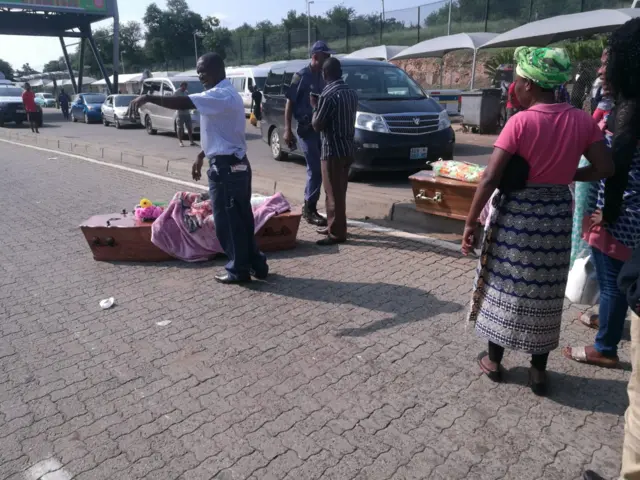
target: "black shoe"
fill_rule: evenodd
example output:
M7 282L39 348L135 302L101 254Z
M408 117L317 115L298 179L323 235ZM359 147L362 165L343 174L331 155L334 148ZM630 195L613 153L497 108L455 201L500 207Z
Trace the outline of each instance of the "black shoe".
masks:
M303 209L303 217L309 224L321 227L326 227L328 224L326 218L322 217L317 211L316 207L312 206L305 202Z
M235 278L231 276L227 273L222 273L214 276L215 281L222 284L242 284L247 283L251 281L251 277L243 278Z
M333 237L329 236L326 237L316 242L317 245L322 246L328 246L345 243L347 239L337 239Z
M540 372L531 367L529 371L529 385L533 393L538 396L545 396L547 393L547 377L546 372ZM539 377L534 379L534 375L535 376Z
M594 472L590 470L588 470L584 472L583 476L583 480L605 480L605 478Z
M259 280L266 280L268 276L268 271L267 269L266 273L261 272L259 273L254 270L250 270L252 271L250 272L252 276Z

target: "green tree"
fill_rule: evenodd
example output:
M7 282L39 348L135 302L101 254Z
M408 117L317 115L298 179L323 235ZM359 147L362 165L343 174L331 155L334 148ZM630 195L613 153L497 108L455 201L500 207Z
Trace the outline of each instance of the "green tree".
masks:
M218 53L223 59L227 58L230 49L233 43L232 35L230 30L226 28L216 28L206 34L203 40L203 45L207 51Z
M41 73L31 67L29 63L25 63L20 69L16 70L15 75L18 77L22 77L26 76Z
M4 75L7 80L13 80L14 78L14 71L12 66L7 61L0 59L0 72Z

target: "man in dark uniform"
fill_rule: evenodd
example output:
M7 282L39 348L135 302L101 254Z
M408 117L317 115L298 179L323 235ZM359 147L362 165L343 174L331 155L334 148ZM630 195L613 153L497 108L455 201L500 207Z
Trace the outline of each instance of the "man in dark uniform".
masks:
M320 134L314 130L311 123L313 114L310 97L311 95L318 96L323 92L325 84L322 73L322 67L325 61L334 53L324 41L318 41L312 46L310 64L294 75L291 85L286 95L287 99L285 114L285 125L284 142L291 147L295 143L292 127L292 121L294 117L297 123L296 133L300 148L304 154L307 166L307 181L305 189L305 201L302 214L308 223L322 227L327 226L327 220L318 214L317 205L320 196L322 183L321 162L320 158L321 148Z
M130 103L130 115L143 104L150 103L174 110L198 110L200 114L202 151L198 155L192 169L193 180L200 181L204 158L209 160L208 178L216 235L229 261L226 266L226 272L213 276L217 282L225 284L245 283L251 280L251 274L260 280L266 278L269 271L266 258L256 246L254 231L255 226L251 203L251 188L252 172L246 153L245 127L246 123L243 101L233 86L226 78L224 61L218 54L210 53L201 57L197 63L197 74L206 91L185 96L158 96L142 95Z
M250 92L251 91L252 97L251 110L255 117L257 121L260 121L262 117L261 111L262 107L262 100L263 96L261 92L256 85L249 87Z

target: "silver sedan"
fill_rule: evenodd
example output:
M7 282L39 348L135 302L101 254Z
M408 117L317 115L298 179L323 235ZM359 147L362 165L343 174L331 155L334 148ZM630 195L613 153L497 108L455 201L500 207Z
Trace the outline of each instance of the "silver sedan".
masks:
M127 115L130 102L137 97L136 95L126 94L115 94L107 97L101 108L103 123L106 127L114 124L117 129L121 128L128 125L140 125L139 118L132 118Z

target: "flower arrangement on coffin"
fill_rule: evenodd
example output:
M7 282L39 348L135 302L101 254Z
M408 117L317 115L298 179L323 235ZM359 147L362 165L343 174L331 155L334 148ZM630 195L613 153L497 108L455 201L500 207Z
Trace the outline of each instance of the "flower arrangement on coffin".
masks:
M160 203L155 203L144 197L135 208L135 215L137 219L143 221L148 222L152 222L156 219L163 213L164 209L164 205Z

